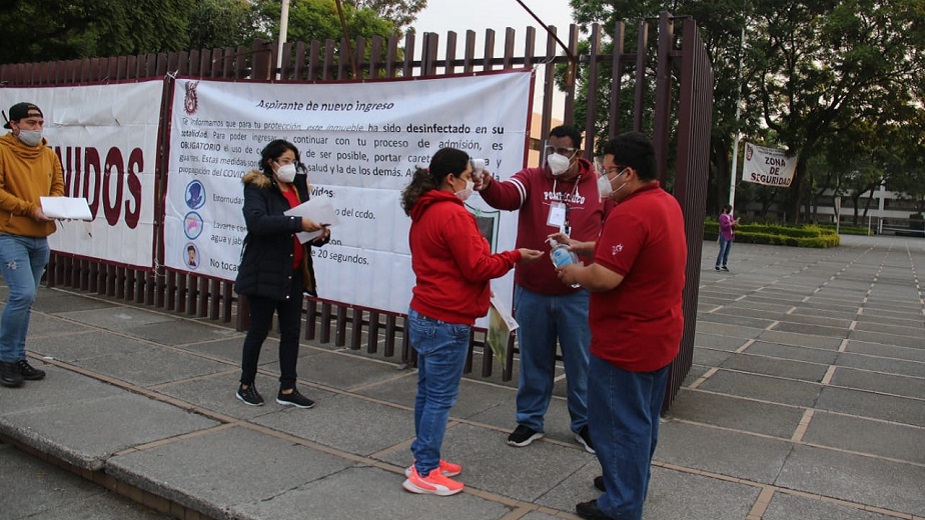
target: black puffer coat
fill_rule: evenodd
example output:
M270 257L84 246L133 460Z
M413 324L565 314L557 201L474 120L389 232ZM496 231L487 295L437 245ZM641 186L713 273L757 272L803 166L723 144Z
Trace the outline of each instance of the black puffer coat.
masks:
M281 301L289 297L293 273L294 234L302 230L300 217L287 216L282 213L291 207L273 177L258 170L251 170L241 179L244 186L244 201L243 212L248 232L242 247L241 260L235 284L235 291L240 294L258 296ZM302 262L304 290L310 294L317 295L310 245L321 246L329 241L325 239L302 244L305 251ZM305 202L309 197L306 174L297 174L292 186L296 188L300 201Z

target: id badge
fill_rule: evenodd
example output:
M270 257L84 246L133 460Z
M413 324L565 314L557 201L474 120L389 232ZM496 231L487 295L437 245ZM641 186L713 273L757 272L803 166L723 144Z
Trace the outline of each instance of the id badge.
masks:
M548 226L560 229L564 226L566 217L566 208L564 203L560 202L553 202L551 205L547 221Z

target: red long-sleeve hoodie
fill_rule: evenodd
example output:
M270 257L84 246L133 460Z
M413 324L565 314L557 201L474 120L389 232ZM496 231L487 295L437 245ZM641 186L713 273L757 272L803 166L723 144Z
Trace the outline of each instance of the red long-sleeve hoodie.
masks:
M466 210L461 200L451 193L438 190L431 190L421 195L411 212L412 223L409 236L413 270L417 279L410 306L422 315L450 323L471 325L488 311L490 296L490 280L505 275L523 256L516 250L492 254L487 240L480 234L474 216Z
M484 201L493 208L504 210L519 210L516 247L548 251L549 247L545 242L548 235L558 232L560 228L547 225L551 207L554 202L564 203L569 210L568 217L572 238L579 241L597 241L604 220L612 205L611 201L601 201L597 185L597 176L591 163L583 158L579 160L579 174L566 182L553 177L546 167L530 168L523 169L504 182L492 181L480 194ZM551 262L547 260L518 264L515 270L514 282L531 291L545 295L562 295L577 291L559 280Z

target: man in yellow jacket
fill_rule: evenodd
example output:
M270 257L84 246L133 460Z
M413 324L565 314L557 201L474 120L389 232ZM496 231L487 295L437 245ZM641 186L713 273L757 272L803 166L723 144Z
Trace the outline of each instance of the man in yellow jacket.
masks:
M0 138L0 271L10 291L0 319L0 385L7 387L20 387L24 380L39 380L45 377L45 372L32 367L26 358L25 344L31 309L40 280L45 270L50 254L47 236L56 230L54 221L44 214L40 202L41 196L64 196L64 186L62 166L57 156L42 136L44 121L42 112L35 104L18 102L9 109L9 118L3 127L12 130Z

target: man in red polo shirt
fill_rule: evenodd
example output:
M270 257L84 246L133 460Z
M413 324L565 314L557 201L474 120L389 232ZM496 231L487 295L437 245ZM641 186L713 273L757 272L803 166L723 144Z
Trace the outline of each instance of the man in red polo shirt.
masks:
M593 248L594 263L587 266L569 265L558 269L559 278L566 284L578 283L591 292L589 320L592 335L588 390L589 429L604 476L594 483L604 492L599 498L576 506L579 517L591 519L641 520L649 479L649 466L656 447L660 411L666 388L669 365L677 355L683 328L682 297L687 248L681 209L674 197L663 190L655 178L653 145L644 135L630 131L611 140L604 145L604 175L599 178L599 191L617 203L606 219L600 238L594 243L571 243L573 251L590 254Z

